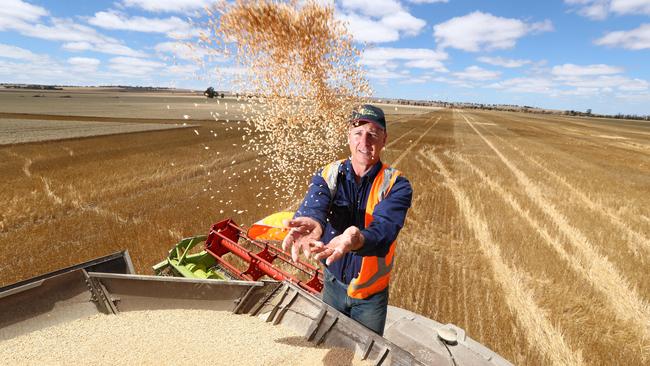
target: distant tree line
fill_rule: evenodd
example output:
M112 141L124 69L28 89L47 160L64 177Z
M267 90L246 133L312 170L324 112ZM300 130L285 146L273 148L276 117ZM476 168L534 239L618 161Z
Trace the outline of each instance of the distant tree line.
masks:
M564 111L563 113L564 115L577 116L593 117L604 118L624 119L637 120L643 120L650 121L650 115L623 114L621 113L614 115L595 114L591 113L591 109L589 109L585 112L583 112L572 110Z
M403 105L418 106L426 106L448 108L476 109L534 113L564 115L603 118L627 119L636 120L641 120L650 121L650 115L623 114L621 113L615 115L597 114L592 113L592 109L588 109L584 112L573 110L558 110L544 109L526 105L502 104L489 104L479 103L457 102L450 102L435 100L423 100L393 99L382 99L382 101Z
M11 89L20 89L41 90L64 90L60 87L49 85L27 84L6 84L2 83L4 84L0 84L6 88Z
M175 88L164 87L142 86L138 86L110 85L103 85L99 87L102 88L115 88L128 90L141 91L164 91L175 90Z

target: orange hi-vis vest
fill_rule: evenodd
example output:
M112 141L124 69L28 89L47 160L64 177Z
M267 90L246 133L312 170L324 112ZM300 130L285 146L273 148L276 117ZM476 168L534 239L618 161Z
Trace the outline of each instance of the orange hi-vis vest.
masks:
M350 282L347 292L351 298L364 299L387 288L390 280L390 273L392 269L395 250L396 245L396 241L392 241L386 257L368 256L362 257L361 267L358 275ZM373 212L375 207L387 196L396 180L401 172L384 164L373 181L370 193L368 197L365 212L365 227L369 226L373 220ZM344 160L339 160L326 165L322 170L321 175L328 185L332 201L337 189L337 181L339 168Z

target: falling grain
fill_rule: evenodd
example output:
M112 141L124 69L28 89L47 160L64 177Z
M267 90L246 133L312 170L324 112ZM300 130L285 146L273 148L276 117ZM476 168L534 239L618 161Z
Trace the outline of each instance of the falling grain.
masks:
M266 0L250 1L238 0L231 4L219 3L208 12L214 14L208 24L209 32L201 37L200 47L213 54L232 59L244 71L231 81L234 89L242 91L247 104L246 119L254 125L243 147L265 158L264 170L274 183L277 192L284 197L290 197L298 190L304 190L303 182L295 178L333 160L341 153L345 142L347 120L352 109L371 93L369 85L358 63L360 53L343 23L335 18L333 6L310 1L300 4L292 2L280 3Z

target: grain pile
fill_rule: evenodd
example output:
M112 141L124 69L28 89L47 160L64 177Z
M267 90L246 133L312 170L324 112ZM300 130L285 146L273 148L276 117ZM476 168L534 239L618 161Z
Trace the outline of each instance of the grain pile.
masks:
M290 198L295 191L304 189L304 183L295 178L333 160L340 154L345 143L346 121L352 109L370 94L370 88L358 63L359 52L343 23L335 19L333 6L310 1L301 4L297 2L279 3L265 0L255 1L238 0L231 4L221 3L213 7L209 14L208 33L201 36L200 48L214 55L232 60L241 72L229 81L235 90L243 91L241 98L248 102L242 105L248 124L243 129L248 135L242 137L245 148L256 153L266 175L270 176L279 195Z
M353 358L353 351L337 348L314 347L303 338L287 328L266 323L254 317L235 315L229 312L219 311L178 309L173 310L139 311L121 313L117 316L100 314L47 328L0 343L0 358L4 364L35 365L67 365L71 364L116 365L192 365L203 364L226 365L331 365L370 364Z

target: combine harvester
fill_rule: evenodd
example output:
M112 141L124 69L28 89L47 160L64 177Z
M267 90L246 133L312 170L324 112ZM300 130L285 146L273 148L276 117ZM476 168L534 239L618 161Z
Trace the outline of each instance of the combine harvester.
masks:
M389 306L384 338L375 334L321 301L318 294L322 288L322 273L318 268L303 261L293 263L288 255L272 243L284 235L281 229L255 224L246 232L231 220L224 220L213 225L208 235L183 239L171 250L167 259L153 267L157 276L136 275L128 252L117 253L0 288L0 341L47 327L100 313L111 314L140 310L175 309L201 309L230 311L236 314L254 316L278 326L289 327L315 345L346 348L354 351L357 357L379 365L511 365L508 361L467 336L463 330L452 324L442 324L404 309ZM202 251L198 252L200 243L205 243Z

